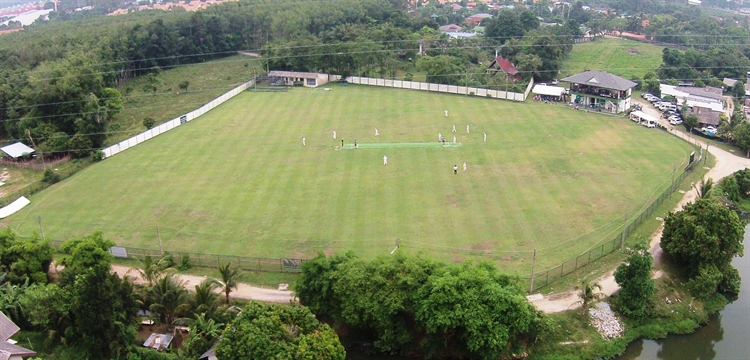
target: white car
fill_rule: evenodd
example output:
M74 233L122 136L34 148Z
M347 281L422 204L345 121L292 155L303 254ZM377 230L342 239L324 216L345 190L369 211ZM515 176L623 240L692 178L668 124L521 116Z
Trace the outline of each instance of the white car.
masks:
M670 119L669 122L670 124L675 125L679 125L683 123L684 122L680 119Z

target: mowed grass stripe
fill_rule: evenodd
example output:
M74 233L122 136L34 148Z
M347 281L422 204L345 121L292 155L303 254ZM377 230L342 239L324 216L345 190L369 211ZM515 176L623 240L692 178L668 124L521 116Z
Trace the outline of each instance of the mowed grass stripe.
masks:
M39 228L34 217L41 215L47 237L62 239L100 229L122 245L158 248L155 227L158 223L166 250L266 257L309 257L322 250L328 253L354 250L364 258L390 252L401 237L402 251L419 252L444 259L461 260L477 255L496 262L506 270L526 272L530 269L530 250L557 247L536 260L543 267L573 256L596 241L629 210L635 211L671 173L672 164L680 163L691 148L661 132L632 125L627 119L613 118L532 102L521 104L486 99L359 86L334 86L330 92L298 88L286 93L244 93L200 118L97 165L33 197L32 205L5 221L25 235ZM454 123L462 148L406 148L336 151L342 137L364 143L436 142L440 132L452 141ZM590 232L592 233L563 246L558 244ZM453 163L459 165L459 175L452 174ZM382 156L388 155L389 165L383 167ZM332 130L338 131L339 140L332 140ZM300 146L302 136L307 137L307 147ZM465 134L466 123L471 124L471 134ZM466 160L469 171L460 169ZM382 136L374 137L376 126Z

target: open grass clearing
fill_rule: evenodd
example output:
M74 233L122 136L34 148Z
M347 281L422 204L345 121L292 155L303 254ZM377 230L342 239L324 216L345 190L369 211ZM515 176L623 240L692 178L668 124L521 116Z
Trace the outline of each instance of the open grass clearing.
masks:
M260 58L242 55L236 55L207 62L174 67L158 73L158 84L156 92L144 88L149 79L146 75L130 79L119 87L124 99L125 109L114 117L108 128L109 135L106 144L110 145L128 138L146 130L142 120L147 117L155 118L156 126L200 107L253 77L254 75L263 73ZM187 92L181 90L178 85L186 80L190 83Z
M603 38L593 41L574 45L572 50L562 65L560 78L576 74L588 70L605 71L629 79L635 76L642 78L649 71L655 71L662 63L662 51L663 47L625 39L609 38Z
M626 211L635 213L666 188L674 165L680 166L693 148L668 134L636 125L632 121L537 103L517 103L461 96L359 86L332 86L332 92L301 88L284 93L243 93L195 121L95 165L31 198L32 204L4 222L23 234L38 230L37 215L41 216L47 238L64 239L100 230L121 245L158 249L155 227L159 224L164 250L275 258L307 258L320 251L331 253L352 250L364 258L389 253L401 238L401 251L418 252L444 260L488 259L504 270L529 274L533 249L537 248L537 270L546 269L611 238ZM437 142L438 132L450 138L455 123L462 147L339 150L341 142L386 143ZM453 175L453 165L467 164L467 171ZM384 166L382 156L387 155L389 164ZM468 123L472 133L464 132Z

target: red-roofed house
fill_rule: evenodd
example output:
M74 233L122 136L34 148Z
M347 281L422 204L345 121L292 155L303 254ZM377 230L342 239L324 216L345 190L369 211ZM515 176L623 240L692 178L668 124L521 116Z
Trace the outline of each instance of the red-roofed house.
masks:
M521 76L519 71L509 60L502 57L503 56L497 56L484 72L498 72L502 71L508 78L510 82L514 83L521 80Z
M491 14L481 13L479 14L475 14L470 16L465 19L465 23L470 26L475 26L480 24L483 19L487 18L491 18L492 16Z

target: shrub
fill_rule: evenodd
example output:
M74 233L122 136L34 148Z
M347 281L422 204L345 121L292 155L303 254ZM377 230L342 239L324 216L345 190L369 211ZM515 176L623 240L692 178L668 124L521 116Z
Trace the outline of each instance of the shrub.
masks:
M42 181L47 183L49 184L53 184L60 181L61 179L60 175L50 168L49 168L44 171L44 173L42 179Z
M159 263L163 264L164 269L165 268L170 268L175 266L175 261L173 255L167 252L166 251L160 260Z
M178 266L178 270L183 271L190 269L192 267L191 262L189 255L183 255L180 260L180 262Z

